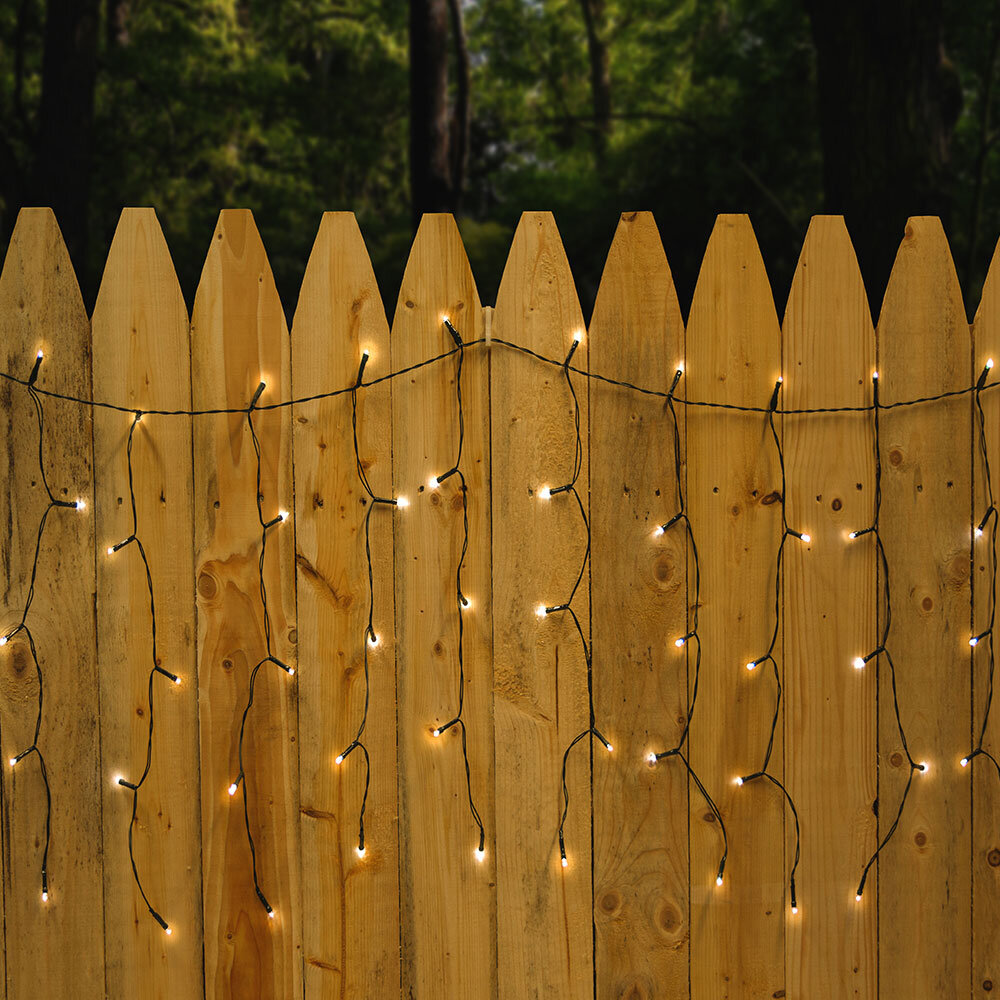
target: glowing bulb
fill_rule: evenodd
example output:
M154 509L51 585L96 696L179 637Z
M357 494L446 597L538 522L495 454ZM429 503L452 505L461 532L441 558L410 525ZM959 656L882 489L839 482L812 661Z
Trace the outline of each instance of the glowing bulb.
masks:
M682 647L685 645L686 639L685 637L681 637L676 639L674 643L675 647Z
M612 744L610 742L606 742L605 745L606 749L609 753L613 752L614 748Z
M485 849L477 847L474 852L475 857L478 862L482 862L485 857Z
M0 647L6 645L8 641L8 637L6 636L0 636Z
M960 760L960 764L963 768L968 766L970 760L966 757L964 757Z
M439 484L437 476L431 476L428 481L428 488L431 490L435 490Z
M228 789L229 796L235 796L237 791L238 787L236 783L231 783Z
M78 498L75 502L77 510L81 510L81 511L86 509L86 501L82 498Z
M676 371L680 371L682 374L685 370L684 362L678 362L676 366Z
M856 531L852 531L848 534L848 538L852 540L857 538L859 533Z
M460 604L463 609L471 609L473 605L472 599L463 595Z
M856 902L860 902L862 898L861 894L859 893L855 896Z
M437 738L441 735L441 731L439 729L435 728L432 732L432 736L436 738Z
M379 643L379 639L376 633L369 633L368 642L371 647L376 647Z
M360 846L356 848L356 852L359 858L364 858L366 853L366 848Z
M369 349L365 348L362 351L362 357L366 359L370 358L370 353Z
M738 786L742 786L744 784L744 780L742 776L738 776L734 779L734 783Z
M657 762L657 757L654 752L650 752L647 756L646 760L650 766L654 766Z
M578 330L574 332L573 337L574 342L578 344L582 341L583 337L583 330Z
M878 380L879 376L879 374L877 370L875 372L874 370L872 376L873 380Z
M279 510L278 516L282 522L288 519L289 515L288 511L284 510Z
M983 532L982 528L981 528L977 526L975 529L974 534L976 538L982 537L983 533Z
M268 917L273 920L275 917L275 911L272 909L268 911Z
M791 909L791 913L795 916L798 912L798 907L796 906L792 906Z
M42 360L44 356L43 351L39 349L36 356L37 360Z
M986 368L988 369L992 369L994 363L992 358L989 358L986 363Z
M172 930L169 926L165 928L165 934L168 936L172 935Z
M11 767L15 766L17 762L16 758L10 758L9 763Z
M854 668L860 670L865 666L865 662L863 658L859 657L855 657L853 661Z
M443 324L444 323L449 323L451 318L447 315L442 315L441 319Z
M295 673L295 669L293 668L289 668L287 672L289 676L293 676Z
M753 671L758 664L757 661L748 661L745 668L749 671Z
M397 498L396 503L397 507L405 508L409 506L409 502L408 497L402 496Z
M811 542L811 537L808 533L804 533L799 536L802 541L807 543Z
M43 891L41 895L42 900L43 902L47 902L49 897L48 898L48 893L47 891Z
M723 876L719 875L716 880L716 885L721 887L723 884Z
M922 761L919 765L920 769L921 769L922 773L927 773L929 769L929 766L926 761Z
M539 491L539 498L545 500L550 499L552 494L550 488L544 485Z
M665 530L663 525L659 525L655 528L653 533L654 537L659 537L665 534Z
M563 868L567 868L568 866L568 860L566 856L561 857L561 864Z
M979 641L979 636L975 636L969 639L969 645L973 647L977 645Z
M336 765L340 765L343 761L344 760L344 756L342 755L338 755L335 759L335 763Z
M114 554L114 548L113 546L109 546L106 551L109 556L113 554Z
M547 610L545 604L539 604L536 609L536 613L538 617L543 618L547 616Z

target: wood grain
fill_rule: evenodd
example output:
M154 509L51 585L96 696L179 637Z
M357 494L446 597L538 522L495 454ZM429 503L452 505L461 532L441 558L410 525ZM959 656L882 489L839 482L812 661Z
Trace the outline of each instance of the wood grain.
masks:
M294 406L299 654L310 668L301 675L299 693L302 867L311 888L303 895L305 986L309 998L399 996L399 918L396 761L396 696L393 573L393 519L408 512L377 504L370 525L373 577L370 596L365 548L365 520L369 502L356 467L350 394ZM292 329L292 374L297 399L355 384L363 349L371 354L363 375L367 382L389 373L389 328L365 245L353 212L324 213L306 270ZM391 389L387 382L358 392L358 441L363 468L377 496L392 496ZM363 741L371 758L371 781L365 814L365 859L356 854L366 769L363 754L356 749L339 767L333 762L352 742L366 717ZM365 717L364 657L370 598L378 644L369 648L369 706Z
M970 996L987 999L1000 985L1000 936L995 932L1000 923L1000 775L988 759L975 758L969 770L972 787L972 971ZM988 358L1000 363L1000 257L994 252L973 327L973 377L977 379ZM989 709L989 646L985 643L977 649L973 660L973 704L971 748L977 746L988 710L988 719L983 746L995 758L1000 760L1000 704L995 697ZM986 529L982 538L974 543L973 583L975 598L974 631L979 632L987 628L998 595L991 594L992 570L991 529ZM994 499L1000 498L1000 396L995 388L983 391L981 398L984 413L987 448ZM978 439L978 423L973 423L975 442L973 457L976 490L972 518L976 524L986 511L989 503Z
M782 417L781 429L787 473L787 508L790 525L812 534L811 546L787 545L783 586L786 702L785 757L789 791L797 807L802 828L802 855L797 880L799 915L786 913L788 995L873 998L877 995L876 886L874 878L860 908L854 898L859 875L875 847L876 746L875 663L858 672L851 663L876 648L876 569L874 536L850 540L849 532L870 526L874 516L874 463L871 413L803 414ZM855 254L841 216L813 217L796 269L783 323L783 406L790 409L871 405L875 350L874 331ZM791 851L792 823L786 823Z
M11 770L5 762L32 745L38 708L38 680L25 633L19 633L0 654L0 753L2 757L4 912L6 935L6 998L76 995L82 999L104 997L103 890L99 773L97 656L94 614L95 579L91 410L83 406L42 396L45 421L43 450L47 482L58 501L83 500L83 509L52 508L48 514L39 552L37 580L25 624L33 637L43 677L43 710L39 739L52 794L47 903L42 903L40 878L45 840L46 798L37 757L31 756ZM0 278L0 353L3 370L26 378L40 349L44 355L36 386L41 390L90 395L90 326L66 247L51 209L21 209ZM40 521L50 502L39 473L39 434L35 409L26 390L5 380L0 387L0 437L6 444L5 488L0 499L0 564L4 565L1 627L4 633L21 622L27 599Z
M196 417L194 429L195 532L202 785L205 969L207 996L222 998L288 998L302 993L298 825L298 757L294 678L270 662L259 671L243 746L245 781L233 797L226 792L239 773L238 739L252 668L267 655L259 571L261 536L255 497L257 465L246 413ZM194 408L247 407L260 381L267 383L258 407L290 398L289 334L260 236L249 211L225 210L220 214L196 294L192 322ZM264 571L273 656L295 667L294 524L282 523L268 530ZM260 443L262 508L265 521L292 507L291 412L286 408L255 411L254 426ZM258 880L276 916L270 920L254 890L242 795L248 794L250 826L256 848Z
M398 707L401 981L403 995L493 998L497 990L496 909L493 790L492 598L490 580L490 484L488 359L482 349L471 349L465 359L462 377L466 433L460 465L468 484L469 548L463 572L463 588L473 604L465 613L465 718L473 796L488 834L484 861L474 859L480 833L470 813L459 726L434 739L433 727L451 720L458 710L458 606L454 581L463 539L462 499L455 475L432 491L425 484L454 466L460 441L456 381L457 357L446 358L392 381L393 495L407 495L412 504L396 516L395 559L396 655ZM448 315L466 343L483 337L483 317L471 270L452 216L426 215L419 226L402 281L391 333L391 369L397 371L455 348L442 320Z
M947 401L886 411L883 424L883 491L882 532L892 583L892 627L887 641L896 665L901 716L912 755L929 763L928 773L917 773L895 837L879 858L879 985L882 996L924 998L952 995L969 981L971 963L969 778L957 762L968 750L970 731L969 577L971 534L971 398L965 395ZM880 382L884 404L970 386L971 335L947 241L938 218L910 218L891 274L877 329ZM887 663L879 663L879 833L884 834L895 812L909 769L897 732Z
M590 387L590 451L594 581L593 630L595 701L599 727L616 749L609 762L598 756L594 773L594 881L597 993L600 997L674 998L688 993L689 958L688 893L688 778L677 761L650 768L646 756L677 745L688 707L686 655L672 641L687 632L687 534L683 524L660 537L654 532L679 510L671 415L663 399L596 382ZM683 354L683 324L667 260L651 213L627 213L621 217L602 277L589 330L589 355L594 371L667 393ZM683 407L676 408L683 433Z
M762 765L774 710L775 686L771 670L748 671L744 664L766 650L774 624L775 563L781 532L778 462L765 414L698 408L687 409L688 487L691 524L700 552L703 656L700 687L691 732L691 763L714 798L726 822L731 850L722 888L714 885L722 844L717 825L695 786L691 787L691 992L692 998L769 997L784 989L784 920L787 873L785 861L784 804L776 790L763 780L737 789L734 777L758 770ZM780 334L769 284L748 217L722 214L716 221L697 283L687 327L685 390L689 399L766 408L780 372ZM782 746L780 724L770 771L781 778ZM782 663L780 636L775 658Z
M155 721L151 771L139 795L135 840L136 862L145 890L174 932L168 938L146 910L129 866L128 832L133 796L114 781L117 774L138 781L145 761L148 729L148 679L151 666L151 619L145 570L134 545L108 556L105 550L131 533L126 445L133 414L101 409L94 411L95 505L97 544L97 607L101 721L101 788L103 797L105 954L108 996L195 997L203 992L198 727L193 591L191 419L185 416L146 416L136 428L133 453L138 530L150 564L156 607L159 656L162 666L182 678L179 688L158 676L153 685ZM92 317L94 398L144 410L190 408L190 345L187 313L165 241L153 209L126 209L119 220Z
M589 726L586 664L578 635L568 613L537 618L536 606L564 603L579 572L587 542L579 511L570 494L541 499L539 489L558 487L571 480L575 447L574 408L562 371L500 346L492 348L494 509L493 549L497 767L497 837L500 919L498 930L502 998L585 997L593 991L590 739L577 744L566 771L571 805L565 829L568 868L561 868L557 835L563 803L560 779L563 754L570 742ZM498 292L491 334L562 361L583 321L569 265L551 213L522 214ZM583 471L576 487L586 502L588 486L589 417L587 380L574 376L582 411ZM572 604L587 635L589 619L589 573ZM575 368L588 369L588 346L585 338L572 358ZM602 769L612 766L600 745Z

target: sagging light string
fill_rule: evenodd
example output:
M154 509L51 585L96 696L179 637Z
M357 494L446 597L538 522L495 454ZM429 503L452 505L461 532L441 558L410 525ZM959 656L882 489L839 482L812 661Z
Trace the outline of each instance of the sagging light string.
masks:
M368 617L362 638L364 682L364 707L361 720L353 740L335 759L335 765L341 765L354 750L359 749L364 757L365 773L364 788L360 807L358 844L356 851L359 858L364 858L366 853L365 827L364 823L370 782L371 765L369 752L363 738L368 718L370 695L369 649L378 646L379 638L374 628L374 578L370 534L370 523L373 512L377 506L408 507L407 497L388 498L379 496L373 492L360 455L358 439L358 391L363 385L363 374L370 357L370 351L363 349L357 377L351 392L353 444L356 468L359 479L369 499L364 524L368 587Z
M172 929L164 918L150 902L140 878L134 852L133 834L137 816L139 791L147 779L151 770L154 722L153 679L159 673L177 686L181 684L181 678L161 665L157 647L157 624L152 576L147 554L139 536L132 453L135 431L142 419L143 412L135 409L127 440L127 455L128 485L132 518L132 530L130 536L106 549L109 557L134 543L144 567L150 605L152 665L148 677L147 701L148 705L148 722L145 766L139 779L134 783L119 775L115 776L115 783L132 791L132 808L128 831L129 856L135 883L150 914L168 936L172 934Z
M997 535L998 525L998 514L992 484L991 467L989 462L984 413L981 398L989 374L993 367L993 360L989 358L977 381L974 396L978 428L978 441L983 464L983 475L988 503L986 511L974 531L974 539L981 538L986 529L990 527L990 572L988 624L986 629L970 638L970 645L977 649L985 638L988 650L987 667L987 696L979 736L972 750L959 761L964 769L977 757L984 757L993 763L1000 777L1000 761L984 747L993 700L995 665L995 644L994 631L996 616L996 592L998 569ZM974 626L975 618L975 586L970 589L970 632Z
M251 870L255 893L270 919L274 919L275 912L261 888L257 868L256 849L251 830L243 747L247 720L254 701L256 680L260 670L267 664L272 664L291 676L295 674L295 669L275 656L272 649L270 617L265 579L265 562L268 532L286 520L289 516L287 511L281 510L272 518L265 520L263 512L262 469L260 444L253 421L253 413L266 386L265 382L261 380L245 412L256 458L256 507L261 536L258 569L265 649L265 655L250 672L248 697L241 721L238 748L239 773L228 789L229 796L234 796L242 786L243 808L246 835L251 856Z
M597 739L610 754L614 747L597 728L594 699L592 650L575 610L572 605L589 564L592 542L590 525L583 502L576 485L582 470L583 452L581 433L581 409L570 371L570 362L582 339L582 331L576 331L562 368L574 407L575 447L572 476L568 482L555 488L541 487L538 493L539 499L546 500L561 494L572 495L577 504L586 535L586 544L578 575L567 599L559 604L537 606L537 614L542 618L555 613L567 613L571 618L581 641L587 672L589 725L569 743L563 755L561 775L563 807L558 830L558 840L562 868L569 867L565 844L565 825L569 809L569 793L566 776L569 756L574 747L582 740L589 737ZM593 746L591 741L591 767Z
M692 767L684 751L697 699L702 653L702 646L698 628L700 605L700 560L686 504L686 494L683 484L683 467L678 419L674 403L674 394L684 372L681 366L676 371L667 399L672 422L673 452L678 511L654 531L655 536L662 536L678 524L683 524L685 529L685 544L690 546L695 579L693 603L688 605L690 618L685 618L686 633L674 641L675 647L682 648L693 641L695 648L694 677L688 709L680 737L674 747L660 752L649 751L647 761L652 768L661 760L676 757L683 763L689 776L693 780L720 827L723 840L723 852L717 869L716 886L722 886L728 853L728 835L721 811Z
M862 669L874 659L876 663L876 684L878 688L880 663L883 655L889 666L895 718L900 739L909 767L908 776L895 818L886 834L879 842L863 870L856 894L856 902L861 901L868 874L897 829L911 788L913 777L916 772L927 773L928 763L915 761L910 752L900 714L895 665L887 645L891 624L891 593L888 561L880 532L880 519L882 496L882 466L881 461L879 411L888 408L880 403L878 371L872 374L873 398L873 444L875 467L875 489L874 516L871 526L850 532L848 538L853 539L869 534L873 536L882 573L883 587L884 622L876 648L864 656L855 657L853 664L856 669ZM876 799L876 816L878 808Z
M39 393L35 385L44 356L39 349L26 385L36 411L38 431L38 461L41 480L49 501L40 518L36 536L34 555L25 602L20 621L14 628L0 635L1 647L23 631L35 669L38 685L38 706L31 745L8 760L12 769L31 754L37 755L46 801L45 835L40 877L42 903L49 900L49 887L47 867L51 835L51 791L44 756L39 746L40 731L43 713L44 679L33 635L26 622L33 600L42 540L48 516L56 508L83 510L86 506L84 500L67 501L56 499L47 480L44 457L44 411Z
M463 540L456 570L455 585L458 632L457 656L458 670L458 705L456 715L445 723L435 725L431 733L433 738L438 738L450 728L457 726L461 733L462 752L467 784L468 801L471 814L479 832L478 846L474 850L474 858L481 863L485 857L485 828L475 803L472 790L470 762L468 754L466 725L463 718L465 678L464 671L464 614L471 606L471 601L464 593L462 585L462 571L469 544L468 490L461 463L465 432L462 379L466 343L446 315L441 322L454 341L457 355L456 376L455 380L458 421L458 444L456 458L452 467L442 474L430 477L428 486L432 491L454 475L458 479L463 511Z
M776 408L783 380L780 376L775 384L768 408L768 424L778 457L780 473L780 504L782 532L776 559L775 582L774 627L767 650L762 656L747 662L746 667L750 672L766 662L771 662L776 687L775 704L769 738L762 765L759 770L736 778L736 785L743 786L758 779L765 779L781 792L789 807L794 821L795 833L795 853L789 876L790 906L792 914L798 914L795 877L800 858L801 846L801 834L798 813L793 800L783 782L769 772L769 766L773 751L776 731L781 711L782 693L781 677L774 651L777 643L781 622L781 594L783 574L783 559L785 545L790 536L807 544L811 541L810 535L789 527L787 516L787 486L783 447L775 425Z

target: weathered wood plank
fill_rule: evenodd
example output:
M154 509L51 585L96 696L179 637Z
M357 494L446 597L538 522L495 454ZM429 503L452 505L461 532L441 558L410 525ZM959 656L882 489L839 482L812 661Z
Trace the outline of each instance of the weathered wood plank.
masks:
M687 534L684 524L662 535L655 531L679 511L672 419L665 400L597 382L590 385L590 443L593 577L596 581L593 610L594 683L598 725L616 749L610 761L598 758L594 774L594 859L597 995L603 997L677 998L688 993L689 960L688 895L688 776L681 766L648 767L647 754L672 748L680 739L688 704L686 656L672 641L687 632ZM589 330L589 362L599 374L668 392L683 354L683 323L667 260L651 213L627 213L621 217L602 277ZM679 430L683 436L683 411L677 406Z
M805 414L783 416L781 429L787 473L787 507L789 523L812 534L811 546L787 546L783 585L786 689L785 757L789 791L796 804L802 826L802 855L797 878L799 914L786 912L787 995L873 998L877 995L875 879L860 911L854 899L859 873L875 848L876 730L874 664L858 672L851 663L876 648L876 561L873 535L850 540L850 532L870 526L874 515L874 463L871 413ZM874 330L856 257L841 216L818 216L810 224L792 284L783 325L783 407L790 409L871 405L875 350Z
M296 666L294 543L292 522L268 528L264 570L271 645L266 642L259 564L262 541L257 506L257 462L246 412L196 418L194 429L195 540L198 610L199 703L201 730L205 968L207 994L214 998L286 998L302 995L298 827L298 757L294 678L270 661L257 674L243 745L244 779L232 797L227 790L239 775L238 748L241 719L247 702L251 670L270 653L288 666ZM256 405L263 407L291 397L288 330L266 255L250 211L225 209L219 216L196 295L192 319L193 397L195 408L247 408L261 381L267 384ZM291 413L285 408L254 411L253 422L260 446L262 512L266 522L292 507ZM243 809L246 794L260 888L275 914L270 918L255 892Z
M879 988L884 997L938 998L966 988L971 970L969 779L957 763L968 750L970 719L969 579L971 532L971 398L966 394L952 400L885 411L882 427L883 508L881 529L892 585L892 612L888 646L896 666L900 711L910 751L918 762L926 759L930 770L917 773L896 834L879 858ZM969 386L971 365L970 330L946 238L938 218L910 218L892 271L877 328L880 388L884 404ZM879 829L882 836L893 819L910 769L897 729L888 663L879 657Z
M168 938L147 911L129 865L128 834L133 795L115 781L116 774L138 782L145 764L149 723L148 688L152 657L150 608L145 569L134 544L110 555L104 549L128 537L132 530L126 446L133 415L100 409L94 412L95 502L97 545L97 606L103 791L105 954L108 996L197 997L203 992L198 726L193 593L191 419L184 416L146 416L135 429L133 456L138 531L149 560L156 607L157 649L161 665L182 679L177 688L159 675L152 684L155 724L150 773L140 792L134 834L136 863L144 889L173 932ZM126 209L119 220L92 317L94 397L143 410L190 408L190 351L187 313L165 242L153 209Z
M780 472L765 414L690 407L687 414L688 489L691 523L700 552L703 657L697 705L691 731L691 763L720 808L728 829L731 851L722 887L715 884L721 849L718 827L697 788L691 786L691 994L693 998L772 996L784 987L784 931L786 886L784 802L771 784L760 780L738 789L733 779L761 768L771 726L776 692L771 669L747 671L744 664L766 650L774 625L775 562L781 533ZM780 333L768 280L748 217L724 214L717 219L698 278L687 327L684 389L689 399L766 408L780 373ZM781 778L782 750L780 720L771 771ZM782 663L780 636L776 661Z
M37 756L3 770L4 925L6 929L6 995L10 998L76 996L82 999L104 997L103 892L99 772L97 659L94 613L94 526L91 410L86 406L43 397L45 475L53 496L62 502L82 501L81 510L52 507L39 471L39 433L36 412L26 388L4 381L0 387L0 440L4 440L7 465L0 517L0 563L4 567L1 629L5 635L23 620L34 641L42 676L44 702L38 741L51 789L51 834L47 862L47 901L42 901L41 871L45 846L46 796ZM4 371L27 378L40 350L45 353L35 385L41 390L90 396L90 327L70 260L54 216L50 209L21 209L0 277L0 362ZM0 655L0 755L5 763L32 745L38 709L38 681L26 631L19 631ZM32 603L25 613L40 521L47 512Z
M394 516L406 516L407 511L376 504L369 527L373 576L370 594L364 525L371 501L359 478L353 442L351 395L296 405L293 416L295 458L299 655L310 668L301 675L299 692L302 870L317 877L304 897L303 930L306 996L314 998L399 996L399 920L396 755L396 688L392 553ZM296 399L354 384L364 350L370 353L363 375L367 382L389 373L389 329L367 250L353 212L325 213L307 265L292 330L292 373ZM392 490L390 386L387 382L358 391L358 446L364 471L376 496L389 498ZM368 768L358 747L337 767L334 760L354 741L362 720L366 722L362 739L371 761L371 781L364 813L365 855L359 860L359 822ZM377 638L375 647L365 643L370 609ZM366 644L369 678L365 677Z
M586 662L572 618L564 612L537 618L535 607L560 605L568 598L586 549L586 532L571 494L542 499L540 489L565 485L572 476L576 439L573 402L562 371L499 345L492 349L491 394L496 401L492 430L494 481L493 555L496 742L498 747L497 802L500 998L589 997L593 991L590 739L577 745L567 768L570 808L565 830L568 867L561 868L557 833L563 808L561 772L564 750L589 724ZM524 213L517 228L498 294L491 335L563 361L584 324L570 269L551 213ZM580 399L583 464L577 487L587 506L589 429L587 380L575 375L575 388ZM572 604L586 635L589 630L589 571ZM588 369L586 337L573 356L574 367ZM598 766L610 767L605 755Z
M462 589L472 602L464 614L465 718L473 797L487 834L485 858L478 862L479 829L470 813L460 727L454 725L435 740L432 730L457 716L459 687L459 618L455 576L464 538L462 492L456 475L431 490L427 480L453 469L459 449L459 412L456 396L457 354L392 381L394 495L408 495L412 504L395 518L395 588L398 713L399 816L402 995L494 998L497 986L493 784L493 688L490 565L489 359L481 348L468 351L462 373L465 437L460 466L468 485L469 546L462 573ZM391 332L391 369L396 371L455 348L442 320L448 316L466 343L483 336L483 316L471 271L453 217L428 214L420 224L404 274Z

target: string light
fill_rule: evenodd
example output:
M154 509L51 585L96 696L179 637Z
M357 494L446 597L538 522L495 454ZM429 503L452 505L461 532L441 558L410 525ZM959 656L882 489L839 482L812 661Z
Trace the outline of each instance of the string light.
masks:
M256 664L250 672L248 696L241 720L238 743L238 761L239 771L235 780L229 787L230 797L242 786L243 811L246 836L251 856L251 871L255 893L269 917L273 918L274 912L260 885L257 869L256 847L252 835L249 814L249 801L244 762L244 742L247 720L254 701L256 680L261 668L271 663L292 677L295 669L275 656L272 649L272 634L265 577L265 566L268 532L288 518L288 513L282 509L275 517L265 521L263 513L262 470L261 450L253 419L253 415L267 383L260 381L248 406L244 412L254 448L256 467L255 495L257 516L261 532L258 566L258 574L265 644L265 655Z
M889 829L864 867L855 898L860 903L869 872L898 827L912 783L914 772L925 770L925 765L917 763L912 757L907 742L900 712L895 665L887 645L891 624L892 603L888 562L880 532L880 520L882 496L882 474L879 415L881 410L891 408L880 403L878 372L872 376L873 402L871 409L873 416L873 445L875 469L875 493L873 521L871 525L853 533L851 537L872 534L882 572L883 588L884 623L876 648L864 657L860 658L862 667L874 658L877 668L883 655L890 669L892 696L897 729L909 767L908 776L895 818ZM853 665L858 666L856 657Z
M147 692L148 718L146 758L142 774L137 782L131 782L120 776L115 777L116 784L132 791L132 808L128 831L128 842L129 854L134 880L151 916L169 936L171 929L159 912L152 906L140 878L134 852L133 834L137 816L139 792L150 774L152 758L154 715L153 682L156 675L160 674L177 684L178 677L161 667L157 647L157 623L152 576L149 561L139 535L132 453L136 428L142 420L142 410L134 412L128 436L126 449L130 506L132 517L132 532L127 538L108 549L109 556L131 545L135 546L143 563L149 599L151 630L151 650L152 664L148 675Z
M985 639L987 650L987 690L982 722L977 740L970 752L959 761L964 769L977 757L983 757L992 762L1000 778L1000 762L984 745L993 701L995 666L994 630L996 615L996 593L998 570L997 534L998 528L998 514L994 496L986 433L986 423L981 396L986 387L989 374L993 367L993 359L989 358L978 379L974 391L975 410L977 417L978 441L983 468L983 481L987 496L987 509L975 530L975 538L981 537L989 526L990 533L988 625L986 629L969 640L970 646L976 647ZM975 619L975 587L970 592L970 625Z
M464 655L464 617L461 610L468 604L462 585L462 571L469 544L468 487L461 465L465 433L463 394L463 369L466 344L446 315L442 321L445 328L452 338L457 352L455 381L458 422L458 445L454 464L448 471L431 479L439 485L454 476L457 480L462 502L463 524L463 538L455 576L455 590L458 625L457 652L458 672L458 703L456 715L443 724L435 727L432 735L437 738L452 727L457 727L461 734L461 743L470 813L478 829L478 851L485 851L485 828L475 803L472 788L466 724L463 718L465 686Z
M650 751L646 761L654 768L660 759L676 758L681 761L719 825L723 840L723 850L717 870L716 884L721 887L728 854L728 835L721 812L690 763L684 750L688 737L697 699L702 653L701 641L698 631L701 604L700 595L701 577L699 555L686 505L680 438L679 423L675 407L675 392L684 373L682 365L677 367L667 398L667 404L671 417L675 479L678 511L660 526L658 534L663 535L677 524L684 524L685 546L690 548L694 572L694 599L690 606L690 628L681 638L675 641L675 646L683 646L690 642L695 644L694 678L690 704L678 742L672 748L658 753Z
M794 537L807 543L812 540L809 535L789 528L787 517L787 486L783 447L774 420L783 379L779 377L775 383L767 414L768 424L777 454L780 472L780 506L782 529L776 560L774 612L774 627L768 648L764 655L748 663L747 667L751 670L763 663L768 662L772 664L776 690L775 704L769 738L762 765L758 771L742 776L741 786L759 779L765 779L778 789L787 803L793 818L795 833L795 853L789 876L790 903L793 913L797 911L796 885L795 878L801 851L801 833L798 813L794 802L784 783L769 772L768 767L772 756L776 731L781 709L782 693L781 677L774 651L776 646L780 627L784 548L788 537Z

